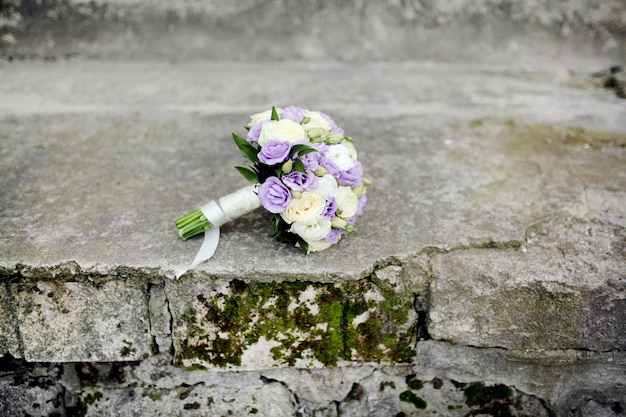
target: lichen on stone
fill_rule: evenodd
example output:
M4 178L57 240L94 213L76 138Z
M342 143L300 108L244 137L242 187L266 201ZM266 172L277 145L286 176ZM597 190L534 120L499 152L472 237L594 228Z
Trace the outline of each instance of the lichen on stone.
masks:
M341 284L305 282L300 281L276 283L230 281L228 289L208 294L198 294L195 302L179 316L186 329L184 337L176 343L176 363L188 368L236 367L253 368L260 362L274 366L318 367L339 365L343 362L406 362L413 354L415 318L412 295L401 291L396 292L388 282L372 277L364 280ZM253 350L255 354L244 354Z

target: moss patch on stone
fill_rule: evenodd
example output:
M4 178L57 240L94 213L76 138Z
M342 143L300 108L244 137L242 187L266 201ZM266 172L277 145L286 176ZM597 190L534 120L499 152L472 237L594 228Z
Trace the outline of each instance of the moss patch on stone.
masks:
M341 361L374 362L405 362L413 355L412 308L412 294L396 293L392 287L382 282L375 282L371 278L341 285L306 282L263 283L259 282L247 283L241 280L231 280L228 290L209 295L199 294L196 302L180 316L186 327L186 336L177 345L176 362L186 367L218 367L241 366L244 353L250 346L260 342L271 342L270 354L275 365L301 366L314 365L335 366Z
M475 382L464 388L464 394L466 399L466 403L472 410L472 415L478 414L483 415L489 415L501 417L505 417L512 416L511 406L514 406L513 401L513 393L512 389L504 385L500 384L492 386L486 386L479 382Z
M425 409L427 406L427 402L422 398L418 396L412 392L407 390L407 391L402 392L399 397L401 401L410 403L414 405L417 409Z

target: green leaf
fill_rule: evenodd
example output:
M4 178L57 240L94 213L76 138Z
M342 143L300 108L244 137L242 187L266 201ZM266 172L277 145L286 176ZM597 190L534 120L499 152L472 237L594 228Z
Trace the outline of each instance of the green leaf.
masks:
M236 168L242 175L245 179L254 184L258 184L259 182L258 174L252 170L248 168L239 166L235 166L235 170Z
M274 106L272 108L271 116L271 120L276 121L280 120L277 112Z
M302 239L303 238L298 237L298 244L305 256L308 255L309 251L309 246L307 242Z
M298 145L294 145L291 149L292 152L297 154L300 156L313 152L319 152L316 149L304 144L296 144Z
M296 171L304 173L306 173L306 169L303 163L300 159L294 159L293 162L293 170Z
M248 159L254 163L258 163L259 161L257 154L258 150L251 144L243 138L233 133L232 135L235 142L237 146L244 156Z

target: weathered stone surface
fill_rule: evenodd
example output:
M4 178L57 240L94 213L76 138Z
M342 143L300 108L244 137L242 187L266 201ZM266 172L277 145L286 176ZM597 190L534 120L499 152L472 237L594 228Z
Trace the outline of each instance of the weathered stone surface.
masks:
M367 2L339 0L308 4L293 0L251 1L203 0L175 3L162 0L99 0L87 2L80 0L37 2L22 0L3 1L3 18L0 22L0 55L15 58L34 57L52 60L67 57L98 57L106 59L195 59L257 61L282 61L288 59L335 60L462 60L466 62L480 60L517 60L525 65L531 55L555 60L567 51L572 59L576 54L616 58L616 62L623 62L624 7L620 0L563 0L558 2L499 0L457 0L453 2L427 2L415 0Z
M481 383L476 381L464 383L415 371L409 366L374 367L370 366L305 369L286 368L252 372L225 372L184 370L169 363L167 356L158 355L141 362L106 363L46 364L35 365L22 363L19 370L15 368L15 361L1 360L2 369L12 367L10 371L0 371L0 392L11 392L12 397L0 397L0 406L5 406L4 398L18 398L13 407L6 407L12 415L22 415L30 410L39 415L31 402L33 386L39 385L37 392L40 398L54 398L41 408L50 409L62 415L106 416L114 415L123 417L141 415L166 416L176 415L207 416L247 415L274 416L331 417L394 416L398 415L419 416L425 413L457 417L472 415L550 416L548 410L539 399L502 384Z
M321 416L390 414L602 416L624 413L624 265L626 125L616 62L623 62L623 2L563 1L555 5L501 1L318 3L315 8L288 1L231 3L220 0L181 3L128 1L7 1L0 7L0 55L13 58L0 62L0 308L0 350L32 361L71 360L79 363L24 365L29 369L1 376L1 399L23 397L9 412L36 412L33 399L63 398L62 406L44 411L70 415L206 415L249 414ZM229 138L255 111L290 103L328 111L355 139L367 175L375 181L359 230L331 251L307 256L268 239L269 225L263 213L254 213L224 227L216 257L174 282L167 279L190 262L200 240L180 241L172 224L175 217L246 183L232 167L243 162ZM74 60L95 55L111 58L148 58L136 61ZM56 383L33 388L45 373ZM443 56L446 63L423 61ZM21 59L46 56L45 62Z
M525 243L519 248L506 250L478 249L465 250L433 256L432 263L434 277L430 289L429 332L432 337L463 345L528 350L579 349L595 351L626 350L626 325L623 319L626 315L626 253L625 249L626 229L612 223L548 221L537 225L530 229ZM606 209L619 212L622 208L616 205Z
M626 367L626 355L621 351L598 353L570 350L542 352L517 352L504 349L487 349L458 345L433 340L417 343L416 372L467 383L478 379L488 384L502 384L544 400L545 405L557 416L574 416L619 415L626 400L626 384L623 377ZM595 404L591 404L591 398Z
M274 283L248 282L241 280L214 282L203 280L188 280L178 283L167 283L167 292L173 319L173 339L176 362L185 367L256 369L291 366L304 368L343 365L372 362L407 362L413 354L417 322L413 295L386 278L396 276L386 267L380 278L375 274L368 280L344 283L340 285L299 281Z
M17 322L15 318L15 310L12 298L7 284L0 286L0 357L8 353L14 357L21 357L21 349L18 334Z
M278 103L306 103L331 113L355 139L366 174L376 182L368 192L369 203L356 232L334 249L303 258L298 251L267 239L271 227L261 211L224 226L216 257L189 274L271 280L278 276L288 280L358 279L370 274L376 262L393 257L404 260L428 247L451 248L465 245L520 240L529 226L564 208L581 217L593 204L614 204L601 216L622 217L624 178L618 174L624 158L623 104L609 92L570 87L570 75L557 75L556 81L539 83L522 72L511 74L508 69L431 64L361 66L328 64L311 67L304 63L260 64L253 70L242 64L164 63L59 62L48 66L33 61L3 65L0 75L0 112L7 115L0 122L4 142L0 181L4 198L0 263L6 274L37 275L31 267L57 268L60 275L74 261L79 273L153 275L170 275L190 263L200 240L180 241L172 222L178 216L246 184L233 167L243 161L228 135L247 121L248 114ZM238 86L278 78L282 81L272 87L272 98ZM89 101L78 92L89 85ZM246 247L247 262L242 262L242 247ZM499 100L501 91L507 91L507 100ZM235 72L237 83L227 82Z
M52 366L29 365L22 360L6 360L0 357L0 414L4 417L20 417L28 415L35 416L66 416L66 410L64 396L64 389L58 379L63 370L60 365Z
M114 280L101 283L61 282L38 282L34 284L14 284L12 290L15 295L17 309L16 314L23 346L24 359L31 361L56 362L134 360L146 357L150 352L151 340L146 296L143 289L130 287L120 280Z

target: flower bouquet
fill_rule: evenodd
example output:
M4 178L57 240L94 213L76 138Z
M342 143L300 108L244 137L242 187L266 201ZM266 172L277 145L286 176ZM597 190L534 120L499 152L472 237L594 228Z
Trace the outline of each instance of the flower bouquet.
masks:
M234 167L252 184L206 205L201 208L178 219L176 223L180 235L184 240L205 231L205 241L192 267L211 257L217 246L220 226L262 206L269 213L272 227L272 236L280 242L289 242L300 248L305 254L323 250L338 242L344 235L354 231L356 218L361 214L366 202L366 185L371 184L362 174L362 165L357 159L357 153L351 138L325 113L292 106L282 109L276 108L252 115L244 138L232 133L235 144L252 165L248 167Z

